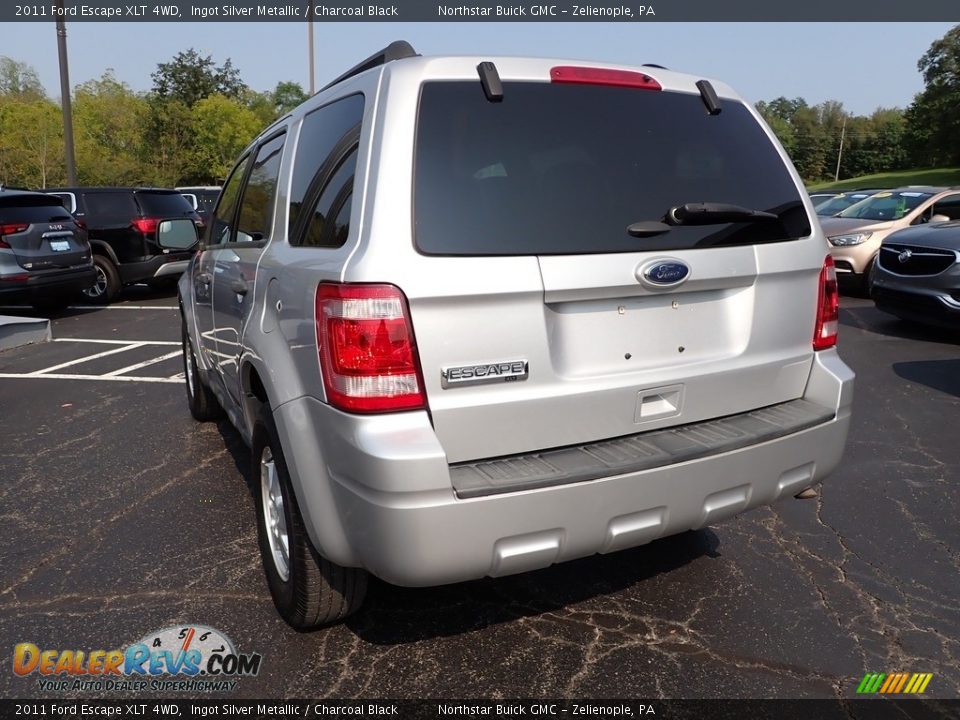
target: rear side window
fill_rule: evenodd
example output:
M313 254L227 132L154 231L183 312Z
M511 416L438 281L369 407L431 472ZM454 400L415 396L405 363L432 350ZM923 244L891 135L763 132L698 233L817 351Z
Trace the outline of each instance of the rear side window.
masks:
M333 172L319 192L306 228L305 234L297 243L305 246L334 248L342 246L346 241L349 231L352 194L357 158L357 151L354 147ZM317 193L312 193L311 198Z
M174 217L188 215L193 212L190 202L179 193L159 193L137 192L136 197L143 214L147 216L160 217Z
M235 241L240 242L252 242L266 239L270 233L281 158L286 134L282 134L269 140L259 148L242 198Z
M139 216L140 212L134 199L132 192L85 193L85 207L88 220L97 224L129 224L131 220Z
M230 242L233 228L234 215L239 201L241 186L250 157L248 154L235 167L220 196L210 228L208 238L208 245L217 245Z
M946 196L934 204L932 208L932 215L946 215L952 220L956 220L960 219L960 194Z
M295 156L290 196L289 227L291 234L296 225L312 183L326 165L338 159L333 155L340 155L341 145L347 135L361 124L364 110L364 97L358 94L349 96L313 111L304 118L301 128Z
M810 235L811 227L800 196L778 152L742 102L724 101L720 115L709 116L699 95L613 87L506 82L502 103L487 102L478 82L428 82L422 87L416 136L414 218L415 244L422 253L449 255L507 255L605 253L777 242ZM676 205L707 202L724 203L777 214L778 220L675 227L659 236L634 238L625 229L635 222L660 220Z

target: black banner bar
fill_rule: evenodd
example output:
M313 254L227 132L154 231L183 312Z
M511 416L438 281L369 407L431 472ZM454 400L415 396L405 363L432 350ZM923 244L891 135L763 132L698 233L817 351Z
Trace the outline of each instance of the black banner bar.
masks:
M736 22L778 21L799 22L858 22L886 21L909 22L932 21L950 22L960 21L960 4L955 0L925 0L921 3L879 3L874 0L807 0L803 2L775 2L767 0L613 0L609 2L557 0L538 2L507 0L353 0L166 0L65 0L62 14L53 0L34 3L4 0L0 9L0 22L41 22L62 19L71 22L300 22L310 19L323 22L380 22L384 21L419 22L484 21L535 22L550 21L573 22L666 22L687 21Z
M960 700L920 699L891 699L875 696L869 699L812 700L566 700L549 699L497 700L236 700L207 698L194 700L169 699L89 700L0 700L0 718L173 718L180 719L237 717L266 718L333 718L339 720L355 718L401 718L405 720L454 720L461 718L500 720L623 720L655 719L732 720L910 720L960 717Z

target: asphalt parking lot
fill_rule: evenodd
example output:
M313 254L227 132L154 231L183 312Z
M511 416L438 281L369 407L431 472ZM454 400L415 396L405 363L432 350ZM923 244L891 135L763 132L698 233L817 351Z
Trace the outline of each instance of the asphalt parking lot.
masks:
M92 696L74 692L43 692L34 675L21 679L9 669L13 646L26 641L51 650L121 648L163 627L198 624L220 629L240 650L263 655L259 676L244 678L226 698L456 698L853 697L865 672L932 672L927 696L960 698L960 338L908 326L878 313L868 300L843 298L840 353L858 374L854 418L845 459L815 500L792 500L701 530L616 554L586 559L525 575L431 589L403 589L373 581L364 610L343 625L304 635L290 630L274 611L260 567L245 447L227 423L199 425L191 420L183 395L176 298L133 290L110 309L70 309L53 321L53 342L0 352L0 656L0 698Z

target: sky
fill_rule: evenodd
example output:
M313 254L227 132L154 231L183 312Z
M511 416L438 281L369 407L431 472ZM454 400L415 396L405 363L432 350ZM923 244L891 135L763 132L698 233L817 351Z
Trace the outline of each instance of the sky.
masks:
M637 65L652 63L725 81L749 101L802 97L812 104L838 99L847 111L863 116L880 107L906 107L924 86L916 63L925 51L952 27L951 23L447 23L315 23L316 84L318 88L360 60L397 38L409 41L420 54L518 55L582 59ZM114 23L67 22L67 35L71 86L101 76L108 68L136 91L149 91L157 64L169 61L177 52L191 48L212 56L218 66L230 57L245 83L257 91L272 90L279 81L295 81L308 89L308 31L303 22ZM33 65L51 97L60 97L55 25L51 22L25 22L6 25L0 54Z

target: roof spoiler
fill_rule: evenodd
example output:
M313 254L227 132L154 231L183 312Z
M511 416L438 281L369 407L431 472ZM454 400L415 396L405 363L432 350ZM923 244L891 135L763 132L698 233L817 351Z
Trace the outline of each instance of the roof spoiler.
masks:
M419 56L408 42L400 40L393 42L356 65L323 87L317 92L322 92L340 83L347 79L365 71L385 64L392 61Z

